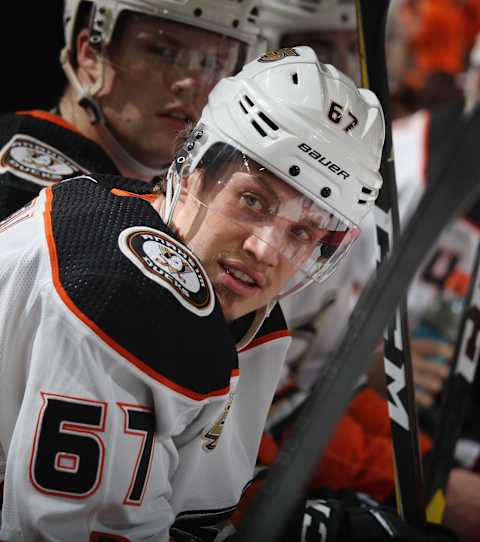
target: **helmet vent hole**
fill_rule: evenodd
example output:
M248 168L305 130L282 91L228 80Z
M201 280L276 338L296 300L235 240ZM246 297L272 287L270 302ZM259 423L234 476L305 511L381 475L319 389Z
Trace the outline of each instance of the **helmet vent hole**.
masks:
M373 193L372 192L372 190L365 187L362 187L362 193L369 194Z
M262 112L259 112L258 114L259 116L272 130L277 131L279 128L269 117Z
M262 137L266 137L267 135L267 134L259 124L254 120L252 120L251 123L252 125L256 130Z
M196 8L193 13L196 17L198 17L202 16L203 12L201 8Z
M247 110L241 101L239 101L239 104L241 108L245 114L248 114L248 111Z
M254 102L246 95L244 97L250 107L253 107L254 106Z
M294 85L298 85L298 74L295 72L296 73L292 74L292 80Z
M363 205L367 203L365 200L358 200L358 204Z
M239 21L240 20L237 19L233 20L232 24L233 28L237 28L239 25Z

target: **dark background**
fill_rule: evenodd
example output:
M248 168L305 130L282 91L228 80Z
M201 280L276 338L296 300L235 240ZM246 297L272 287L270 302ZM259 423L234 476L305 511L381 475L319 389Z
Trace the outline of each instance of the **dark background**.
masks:
M13 2L3 2L0 18L1 92L0 113L16 110L33 109L49 109L56 104L65 84L65 78L59 62L59 54L64 42L62 20L63 0L13 0Z

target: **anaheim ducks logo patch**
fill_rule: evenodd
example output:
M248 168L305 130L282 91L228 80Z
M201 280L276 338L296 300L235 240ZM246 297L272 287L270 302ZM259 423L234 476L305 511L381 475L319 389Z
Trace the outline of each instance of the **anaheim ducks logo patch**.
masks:
M30 136L21 134L17 134L0 150L0 172L3 173L9 171L15 175L43 186L48 186L68 178L77 176L88 172L64 154L52 147Z
M155 229L144 227L129 227L119 235L119 248L145 275L170 291L181 303L186 308L200 316L207 316L213 311L215 299L212 285L202 266L192 252L167 234Z
M298 52L293 48L281 48L281 49L269 51L267 52L258 59L259 62L272 62L281 60L289 56L300 56Z

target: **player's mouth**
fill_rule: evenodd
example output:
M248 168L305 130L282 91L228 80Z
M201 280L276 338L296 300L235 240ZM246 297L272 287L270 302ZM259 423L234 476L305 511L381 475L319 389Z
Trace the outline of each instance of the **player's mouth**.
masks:
M228 260L220 260L219 263L221 269L218 280L222 285L238 295L245 297L250 297L259 293L259 292L265 285L265 279L262 274L252 270L240 262Z
M173 125L180 127L180 129L184 129L182 128L189 123L193 122L193 117L186 112L182 110L166 110L155 115L159 118L166 120Z

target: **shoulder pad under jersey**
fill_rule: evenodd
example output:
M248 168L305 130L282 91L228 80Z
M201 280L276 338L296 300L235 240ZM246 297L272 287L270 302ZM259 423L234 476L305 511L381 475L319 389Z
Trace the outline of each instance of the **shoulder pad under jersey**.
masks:
M53 264L53 276L57 278L55 286L70 309L99 336L138 368L160 382L194 399L202 399L224 389L237 365L234 342L228 330L209 279L196 257L173 235L147 200L152 198L151 194L139 195L125 190L125 182L120 177L114 188L106 187L101 175L64 182L48 190L48 206L51 210L46 224ZM116 183L110 178L110 187Z

